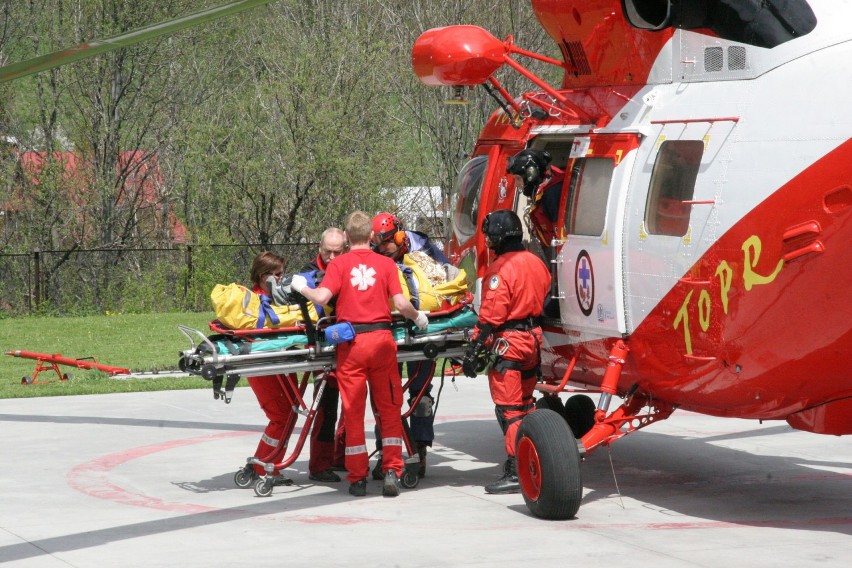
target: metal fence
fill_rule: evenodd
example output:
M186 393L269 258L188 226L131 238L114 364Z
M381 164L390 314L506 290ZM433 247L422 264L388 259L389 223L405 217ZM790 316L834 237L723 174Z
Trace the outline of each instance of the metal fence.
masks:
M235 282L248 283L252 258L263 249L255 244L230 245L184 245L166 248L122 249L91 249L40 251L18 254L0 254L0 315L20 315L36 312L63 314L122 312L136 313L181 310L210 310L209 294L215 284ZM295 272L316 254L317 243L278 243L267 247L288 259L286 271Z

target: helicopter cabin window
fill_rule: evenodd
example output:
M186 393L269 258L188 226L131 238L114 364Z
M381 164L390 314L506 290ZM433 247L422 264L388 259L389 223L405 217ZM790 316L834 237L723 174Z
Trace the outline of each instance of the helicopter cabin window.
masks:
M566 233L576 235L599 236L603 233L605 226L607 206L612 177L614 169L614 161L610 158L578 158L573 161L571 169L571 176L568 187L568 198L564 220Z
M704 148L704 142L700 140L676 140L662 142L653 169L645 215L645 224L647 232L654 235L683 236L688 230L696 179Z
M465 164L457 176L456 187L457 205L454 220L454 228L456 237L461 245L476 234L477 228L478 211L482 186L488 160L486 156L477 156Z

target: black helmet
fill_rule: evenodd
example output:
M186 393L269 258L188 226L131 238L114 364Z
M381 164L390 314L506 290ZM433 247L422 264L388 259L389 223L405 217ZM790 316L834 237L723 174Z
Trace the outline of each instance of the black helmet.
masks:
M499 251L504 244L508 242L515 241L520 242L523 232L521 221L517 214L511 210L502 209L494 211L488 214L483 221L482 228L482 233L490 239L492 249Z
M543 180L548 166L552 160L552 156L549 152L530 149L526 149L509 158L506 171L511 174L521 176L524 183L523 192L527 197L531 197L538 186Z

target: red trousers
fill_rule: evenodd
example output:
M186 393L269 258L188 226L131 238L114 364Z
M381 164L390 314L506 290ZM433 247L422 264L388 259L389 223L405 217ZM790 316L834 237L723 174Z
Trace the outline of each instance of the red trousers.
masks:
M533 393L538 378L533 372L540 362L541 329L535 328L530 331L510 330L501 332L496 335L508 341L508 348L503 356L510 364L519 363L520 369L501 369L500 360L488 373L490 391L498 421L503 429L505 450L508 456L515 456L515 441L520 423L524 416L534 409Z
M270 375L246 378L269 422L258 444L254 456L264 462L280 462L283 458L297 418L292 407L298 403L295 393L299 392L296 375ZM317 473L329 469L333 466L334 452L334 433L338 401L336 381L332 374L316 415L311 433L311 443L309 463L309 473ZM266 473L261 466L254 465L255 472L262 475ZM290 386L284 389L282 382ZM274 475L280 474L276 469Z
M280 377L282 381L289 381L293 386L293 392L298 392L294 375L270 375L266 376L248 377L247 380L269 422L262 436L255 452L254 456L264 462L279 461L283 455L296 417L292 408L295 403L293 396L284 389L278 379ZM264 476L265 472L260 465L253 465L255 472ZM281 473L275 470L274 475Z
M383 454L382 461L383 472L394 471L400 476L403 466L402 454L403 430L401 419L402 394L401 381L396 360L396 344L390 331L380 330L356 335L352 341L338 344L336 349L338 382L342 401L346 435L345 462L348 473L347 479L351 483L366 478L369 472L369 456L366 444L364 421L368 385L377 414L376 419L381 425Z

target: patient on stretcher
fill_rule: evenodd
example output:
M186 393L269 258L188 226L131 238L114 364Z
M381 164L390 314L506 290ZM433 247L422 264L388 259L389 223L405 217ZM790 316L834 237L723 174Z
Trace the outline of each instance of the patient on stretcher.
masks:
M333 322L333 310L327 306L315 306L290 289L290 276L271 283L269 295L257 292L235 283L215 286L211 294L211 299L217 320L222 328L232 330L258 330L265 329L304 333L307 319L313 324ZM469 302L471 296L468 290L466 272L453 266L439 263L424 254L414 252L405 255L402 262L397 264L404 295L422 310L429 312L452 312L456 304ZM322 281L323 271L317 270L300 274L306 277L311 288L317 287Z

